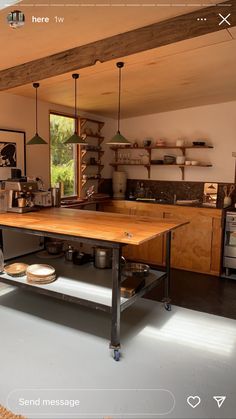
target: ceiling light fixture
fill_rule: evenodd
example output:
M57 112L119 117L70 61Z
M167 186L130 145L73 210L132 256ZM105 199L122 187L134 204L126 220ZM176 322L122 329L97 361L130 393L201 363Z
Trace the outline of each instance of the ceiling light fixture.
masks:
M78 135L78 123L77 104L77 79L79 78L79 74L75 73L71 75L75 82L75 108L74 112L75 122L75 129L74 133L70 138L65 141L65 144L72 144L85 145L87 144L82 136Z
M38 103L37 90L40 85L39 83L33 83L33 88L34 86L36 94L35 98L36 108L35 120L36 128L36 132L34 136L31 140L28 141L27 145L45 144L47 144L47 143L43 138L38 135Z
M119 71L119 82L118 101L118 115L117 119L118 127L117 132L109 142L107 142L107 144L112 145L128 145L132 144L120 133L120 118L121 98L121 70L124 66L124 62L117 62L116 65Z

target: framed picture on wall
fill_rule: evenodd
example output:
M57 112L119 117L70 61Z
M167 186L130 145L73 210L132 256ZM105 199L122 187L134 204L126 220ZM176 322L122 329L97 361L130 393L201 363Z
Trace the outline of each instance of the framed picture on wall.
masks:
M0 129L0 181L5 180L11 177L11 169L20 169L23 177L25 175L26 167L25 168L26 162L25 164L26 158L26 136L24 131L20 131L7 129Z

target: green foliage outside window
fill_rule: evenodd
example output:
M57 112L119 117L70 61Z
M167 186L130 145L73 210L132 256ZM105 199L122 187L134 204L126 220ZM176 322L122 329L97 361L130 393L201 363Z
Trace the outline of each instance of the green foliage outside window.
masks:
M70 196L76 194L75 172L75 147L72 145L64 145L65 141L74 133L74 126L75 122L74 118L54 114L50 114L50 135L51 173L51 185L54 186L59 182L63 182L64 192L64 196Z

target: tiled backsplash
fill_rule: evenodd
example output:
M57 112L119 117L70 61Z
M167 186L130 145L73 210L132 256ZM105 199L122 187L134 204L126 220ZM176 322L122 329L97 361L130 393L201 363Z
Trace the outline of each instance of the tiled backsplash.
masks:
M154 198L159 199L164 199L168 203L174 203L174 195L176 195L176 199L198 199L202 202L204 187L204 182L169 181L146 180L134 179L128 179L127 182L126 198L128 198L130 194L134 194L136 190L138 182L143 184L143 188L148 188ZM218 195L217 208L223 208L224 193L223 188L227 184L229 190L231 184L223 183L218 183ZM100 192L107 193L112 196L112 179L104 179L100 187ZM236 191L233 192L232 199L232 203L236 203Z

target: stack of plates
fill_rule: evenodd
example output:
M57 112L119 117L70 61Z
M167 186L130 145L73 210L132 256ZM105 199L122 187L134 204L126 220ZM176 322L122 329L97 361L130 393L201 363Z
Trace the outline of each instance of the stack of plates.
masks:
M28 265L24 263L12 263L14 264L6 265L4 269L5 273L13 277L19 277L24 276L29 265Z
M27 278L27 282L31 283L42 284L46 284L52 282L56 279L55 269L52 266L44 264L33 264L28 267L26 271Z

